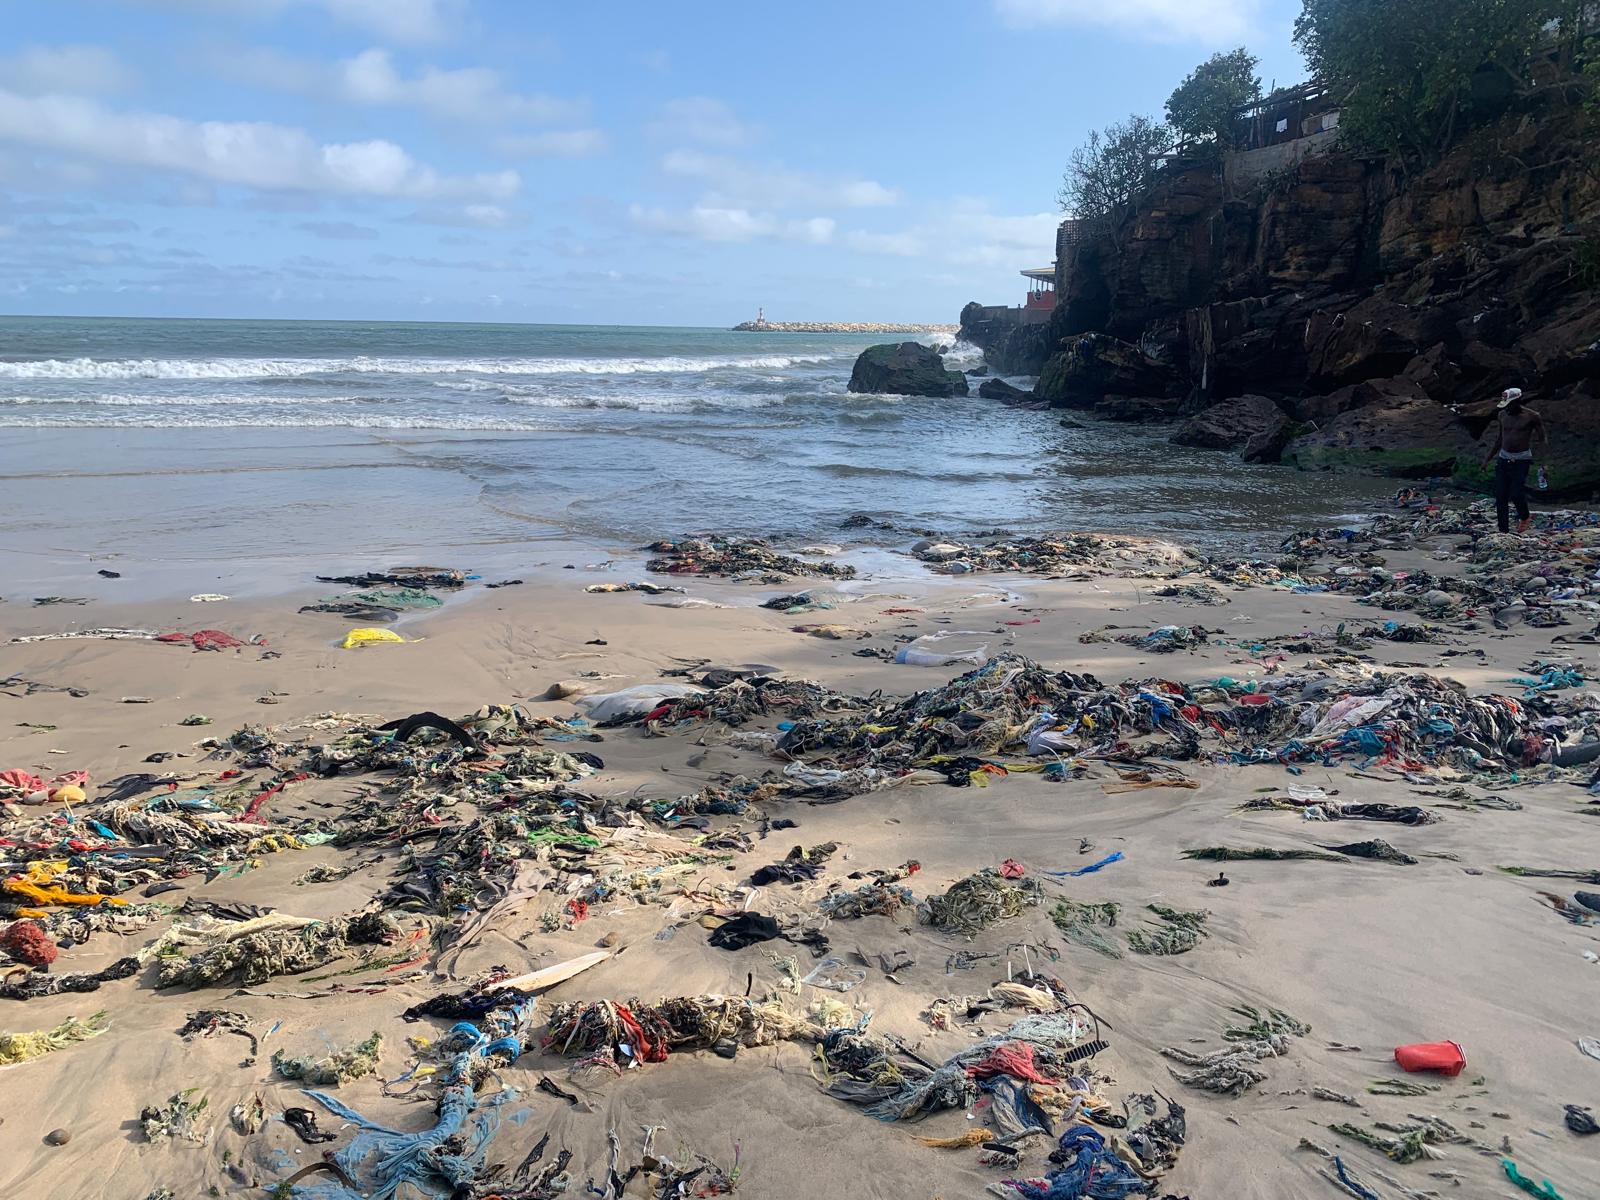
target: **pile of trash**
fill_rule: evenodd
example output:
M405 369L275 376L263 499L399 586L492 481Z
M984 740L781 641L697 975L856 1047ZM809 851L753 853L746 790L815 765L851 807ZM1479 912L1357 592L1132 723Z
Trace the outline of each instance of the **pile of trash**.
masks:
M658 573L706 576L725 576L737 579L755 578L765 582L780 583L789 576L817 576L838 579L852 579L857 573L853 566L828 562L813 562L776 552L766 540L708 534L676 541L658 541L646 546L646 550L657 556L646 562L646 570Z
M1191 650L1206 643L1221 630L1209 630L1202 626L1165 625L1145 633L1113 634L1114 626L1081 634L1078 639L1081 645L1112 641L1151 653L1172 653L1181 650Z
M882 700L842 716L799 721L781 735L776 750L821 769L899 773L932 769L957 786L986 784L989 778L1028 770L1059 779L1067 761L1094 759L1134 763L1153 758L1191 760L1207 757L1240 765L1352 761L1436 782L1441 778L1500 780L1544 763L1567 768L1600 760L1600 706L1585 695L1550 689L1523 698L1472 694L1457 683L1427 674L1386 671L1359 664L1273 675L1246 685L1229 679L1191 685L1156 678L1106 686L1091 676L1047 670L1018 655L1002 655L944 685L901 700Z
M624 691L586 696L578 701L600 728L638 724L651 732L705 719L736 728L764 716L791 720L813 718L858 707L860 701L814 682L726 669L702 673L693 685L663 684L641 685Z
M1085 578L1111 574L1140 578L1173 578L1198 568L1203 561L1194 551L1168 542L1145 538L1085 533L1058 533L1029 538L970 543L927 539L912 545L911 554L939 574L962 574L978 572L1024 573L1057 578Z
M382 624L392 622L405 613L431 610L442 606L443 600L428 590L420 588L374 588L355 591L302 606L298 611L335 614L362 622Z
M356 575L336 576L316 576L317 582L336 583L359 588L374 588L381 587L424 590L433 589L457 590L463 588L471 576L457 569L425 566L399 566L380 572L368 572Z
M1316 563L1334 563L1314 580L1300 580L1305 589L1357 595L1361 602L1392 610L1410 610L1465 622L1486 615L1501 629L1521 622L1543 629L1567 624L1575 614L1592 620L1600 606L1600 516L1591 512L1557 511L1538 514L1529 535L1513 536L1496 533L1492 501L1480 501L1459 510L1431 505L1378 514L1358 527L1298 531L1284 540L1281 548L1306 572ZM1388 551L1425 551L1436 561L1457 567L1451 574L1390 569L1383 555Z

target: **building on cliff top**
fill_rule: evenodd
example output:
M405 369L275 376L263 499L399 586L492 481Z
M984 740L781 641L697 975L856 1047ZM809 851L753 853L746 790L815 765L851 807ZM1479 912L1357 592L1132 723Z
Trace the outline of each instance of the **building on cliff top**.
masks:
M1322 82L1316 80L1290 88L1278 89L1263 100L1234 110L1234 142L1223 158L1224 193L1229 199L1240 196L1263 178L1292 167L1310 156L1329 152L1337 141L1340 112L1339 101Z

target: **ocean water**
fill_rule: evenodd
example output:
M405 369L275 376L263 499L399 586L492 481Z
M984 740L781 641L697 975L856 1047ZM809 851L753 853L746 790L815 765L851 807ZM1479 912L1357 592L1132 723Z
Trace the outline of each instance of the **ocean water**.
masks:
M0 548L50 561L105 554L187 562L498 546L497 555L532 539L615 546L703 530L903 546L908 535L838 528L859 511L904 527L959 534L979 530L1100 529L1165 535L1218 547L1267 548L1284 529L1339 519L1388 490L1383 483L1240 465L1224 456L1168 446L1165 431L1013 409L979 398L944 400L850 395L845 387L856 353L884 336L762 334L688 328L24 318L0 318ZM981 362L974 348L956 347L952 367Z

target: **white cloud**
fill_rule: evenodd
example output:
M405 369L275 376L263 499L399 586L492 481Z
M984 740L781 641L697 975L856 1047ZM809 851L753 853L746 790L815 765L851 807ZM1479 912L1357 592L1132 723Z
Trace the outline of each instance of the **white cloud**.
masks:
M367 29L396 41L437 41L448 37L454 32L465 5L457 0L314 0L338 20Z
M482 66L446 70L427 65L409 79L397 70L388 51L374 48L339 63L336 74L337 91L342 97L356 103L378 106L410 106L440 118L498 123L521 121L538 123L565 120L581 115L585 106L577 102L548 96L519 94L507 88L499 72Z
M746 209L698 205L688 210L679 212L633 205L628 213L635 226L650 231L712 242L747 242L755 240L781 240L820 245L831 243L837 224L825 216L785 221L767 213L753 213Z
M844 245L862 253L891 256L936 258L959 267L1021 269L1048 265L1053 260L1055 232L1061 218L1059 213L1048 212L1017 216L992 214L981 202L960 199L933 219L910 229L895 232L849 231L843 237Z
M899 193L872 180L831 179L805 172L789 170L779 165L755 166L730 157L705 154L697 151L677 150L665 155L661 167L669 175L699 180L711 190L701 203L714 207L807 208L826 207L866 208L891 206L899 202Z
M755 140L757 128L740 120L728 105L714 98L699 96L671 100L662 105L655 120L647 128L651 135L665 140L686 141L727 148L743 146Z
M316 8L338 22L362 28L392 41L414 43L446 40L458 30L466 14L466 0L123 0L128 3L187 9L214 16L221 12L240 17L272 19L296 7Z
M507 135L496 140L495 145L503 154L518 158L553 157L579 158L604 154L609 148L609 139L603 131L596 129L577 129L524 135Z
M824 217L815 217L786 223L784 236L816 245L824 245L832 241L836 228L836 223L833 219Z
M1101 0L993 0L995 9L1007 24L1021 28L1048 26L1098 27L1154 41L1196 41L1207 44L1233 43L1252 31L1261 10L1262 0L1121 0L1112 4Z
M122 91L134 85L135 76L105 47L86 45L35 46L27 47L17 54L0 59L0 81L15 91L32 94L64 92L79 94L100 94Z
M321 145L302 129L261 122L195 121L163 114L113 110L93 100L66 96L26 97L0 88L0 140L35 146L99 162L160 169L222 183L265 189L421 199L500 200L515 194L521 183L515 170L467 176L446 176L412 158L402 147L385 140Z
M437 207L416 211L408 219L415 223L457 227L488 229L503 229L522 224L525 219L523 215L497 204L478 203L448 208Z

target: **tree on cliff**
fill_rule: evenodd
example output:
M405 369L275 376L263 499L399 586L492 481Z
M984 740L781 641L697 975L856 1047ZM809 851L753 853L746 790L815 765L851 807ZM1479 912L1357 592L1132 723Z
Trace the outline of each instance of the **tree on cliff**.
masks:
M1057 199L1063 209L1092 224L1099 232L1108 232L1132 203L1147 190L1153 178L1159 158L1171 149L1173 138L1169 127L1135 114L1126 121L1090 133L1087 140L1072 152Z
M1521 84L1529 57L1545 37L1546 26L1571 16L1574 0L1453 0L1446 6L1435 0L1303 0L1303 11L1296 21L1294 36L1314 74L1345 95L1340 124L1347 137L1363 148L1428 160L1445 150L1471 115L1475 76L1499 74Z
M1219 153L1227 147L1230 139L1234 110L1261 99L1261 82L1256 70L1258 60L1242 47L1225 53L1217 53L1196 68L1174 91L1166 102L1167 121L1182 142L1192 149Z

